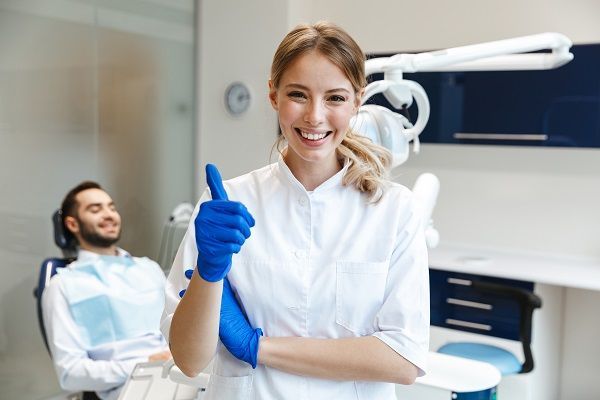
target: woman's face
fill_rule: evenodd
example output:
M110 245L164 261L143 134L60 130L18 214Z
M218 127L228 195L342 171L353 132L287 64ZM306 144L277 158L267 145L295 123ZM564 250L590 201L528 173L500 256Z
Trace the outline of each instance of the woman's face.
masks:
M288 149L285 156L288 163L297 166L332 168L340 169L335 150L342 141L348 129L350 120L356 111L359 101L350 82L341 69L319 52L311 51L300 56L289 65L281 77L278 88L274 88L270 81L270 99L273 107L278 113L281 130L288 143Z

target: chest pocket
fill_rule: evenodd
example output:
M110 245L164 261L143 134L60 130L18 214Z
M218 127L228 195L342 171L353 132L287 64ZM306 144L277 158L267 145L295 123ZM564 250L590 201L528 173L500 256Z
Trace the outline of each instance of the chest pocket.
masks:
M359 335L368 335L376 331L375 316L383 304L388 268L388 262L361 262L340 261L336 263L336 323Z

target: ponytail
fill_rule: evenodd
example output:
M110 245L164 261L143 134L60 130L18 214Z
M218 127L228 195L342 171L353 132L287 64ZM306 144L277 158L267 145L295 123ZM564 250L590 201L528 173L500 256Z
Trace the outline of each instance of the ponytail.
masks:
M380 200L383 195L386 183L388 179L388 169L391 164L391 153L383 147L372 143L370 139L355 133L350 129L337 149L338 157L345 163L350 164L343 179L343 184L353 186L359 191L367 194L370 202L375 203Z

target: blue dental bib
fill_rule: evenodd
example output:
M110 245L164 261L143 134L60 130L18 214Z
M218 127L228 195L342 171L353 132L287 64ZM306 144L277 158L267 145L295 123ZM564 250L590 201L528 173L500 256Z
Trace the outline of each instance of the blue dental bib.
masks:
M65 268L60 271L62 287L74 320L81 328L84 340L90 348L113 342L132 338L158 331L164 302L164 276L156 264L146 258L134 258L127 256L100 256L93 259L79 262L72 268Z

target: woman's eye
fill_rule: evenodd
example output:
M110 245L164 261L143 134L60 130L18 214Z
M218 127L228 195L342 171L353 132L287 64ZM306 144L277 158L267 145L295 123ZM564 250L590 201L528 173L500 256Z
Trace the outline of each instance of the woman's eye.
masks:
M346 101L346 98L340 95L331 95L328 100L331 102L337 103L341 103Z
M294 91L289 93L288 96L292 98L303 99L307 97L301 92Z

